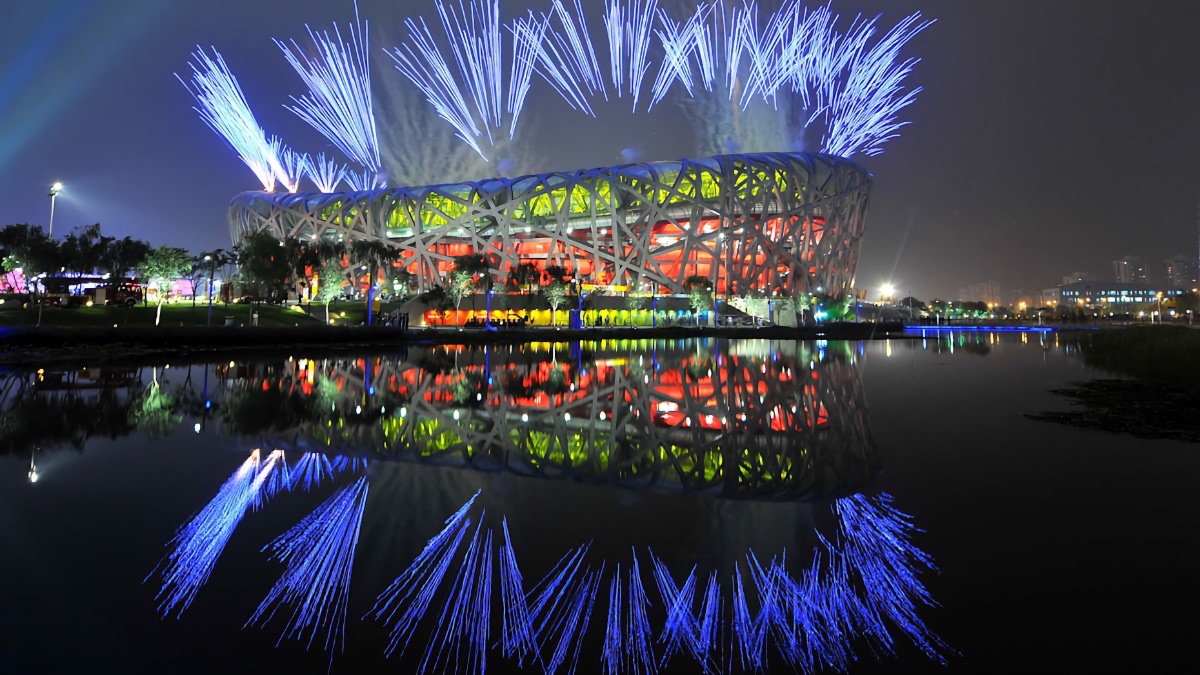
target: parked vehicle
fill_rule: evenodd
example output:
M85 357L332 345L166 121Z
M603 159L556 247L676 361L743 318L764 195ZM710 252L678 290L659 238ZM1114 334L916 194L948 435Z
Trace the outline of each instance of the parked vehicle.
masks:
M83 294L96 305L133 307L144 299L144 288L132 279L86 289Z

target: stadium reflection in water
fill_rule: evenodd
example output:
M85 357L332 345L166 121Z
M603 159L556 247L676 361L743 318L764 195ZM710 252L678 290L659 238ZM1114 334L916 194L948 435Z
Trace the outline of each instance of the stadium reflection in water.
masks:
M282 573L246 624L283 624L280 636L339 654L348 627L368 631L377 622L388 635L386 653L415 672L480 671L500 665L564 673L599 662L606 673L650 673L689 659L707 672L756 671L778 663L806 672L846 669L862 647L879 656L909 644L939 661L948 650L925 626L922 610L933 603L922 579L934 564L911 540L915 528L886 495L868 490L879 468L857 365L860 345L754 341L617 342L415 349L404 355L208 365L176 398L199 428L214 423L248 449L247 459L177 533L148 582L160 585L159 610L176 617L196 602L239 523L286 493L320 492L321 505L262 549L282 565ZM372 578L363 567L380 572L375 607L351 607L350 587Z

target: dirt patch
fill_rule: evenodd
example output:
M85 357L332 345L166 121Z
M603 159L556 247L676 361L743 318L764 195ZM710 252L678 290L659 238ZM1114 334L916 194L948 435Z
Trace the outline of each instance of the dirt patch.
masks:
M1051 391L1076 403L1076 409L1063 412L1047 412L1025 415L1030 419L1104 431L1131 434L1141 438L1164 439L1196 443L1200 441L1200 391L1188 387L1133 380L1100 379Z

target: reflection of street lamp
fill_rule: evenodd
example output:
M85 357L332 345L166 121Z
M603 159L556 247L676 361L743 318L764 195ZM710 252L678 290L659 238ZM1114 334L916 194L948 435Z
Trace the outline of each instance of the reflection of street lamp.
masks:
M63 188L63 184L60 182L55 182L50 189L49 195L51 199L50 216L48 230L48 237L53 239L53 227L55 204L56 196Z

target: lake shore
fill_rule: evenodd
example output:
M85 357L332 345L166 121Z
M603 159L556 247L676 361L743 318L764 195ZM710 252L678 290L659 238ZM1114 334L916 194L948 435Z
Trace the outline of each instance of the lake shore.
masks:
M441 328L403 329L379 326L334 327L318 325L289 327L263 326L177 327L173 326L108 328L7 327L0 338L0 363L11 365L78 362L107 362L133 357L238 353L245 354L303 350L338 350L354 348L401 348L418 345L451 344L518 344L532 342L569 342L614 339L662 340L696 338L795 340L867 340L905 337L904 326L898 323L833 323L816 326L794 327L613 327L577 329L542 327L497 330Z

